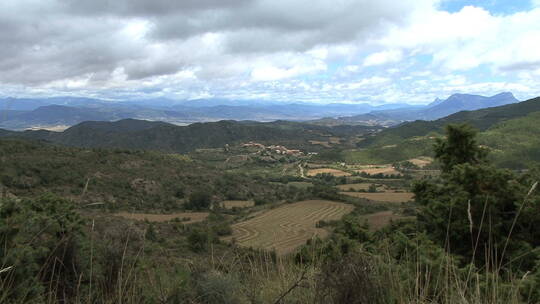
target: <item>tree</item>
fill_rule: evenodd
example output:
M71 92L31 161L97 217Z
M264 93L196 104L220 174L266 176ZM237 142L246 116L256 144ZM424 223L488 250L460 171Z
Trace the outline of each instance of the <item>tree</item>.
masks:
M468 261L472 259L480 266L496 267L515 258L520 257L514 262L524 269L531 269L534 258L532 248L539 246L540 241L537 237L536 227L540 226L540 217L534 206L540 205L540 200L527 196L532 183L521 179L511 171L495 168L486 161L486 151L476 146L475 133L469 126L447 126L447 140L439 140L436 146L436 158L443 166L443 174L437 183L426 180L416 183L413 189L416 201L421 206L417 219L431 238L452 253L462 255ZM493 258L485 258L489 254Z
M455 125L450 124L446 126L445 130L447 137L446 139L442 139L438 138L435 145L435 157L441 162L443 172L448 172L456 165L467 163L472 164L478 164L483 162L486 160L487 152L485 149L479 147L475 139L476 134L476 130L467 124Z

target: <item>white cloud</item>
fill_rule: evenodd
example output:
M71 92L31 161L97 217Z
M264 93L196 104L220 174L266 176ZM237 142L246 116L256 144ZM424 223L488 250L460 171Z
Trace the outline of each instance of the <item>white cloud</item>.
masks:
M433 9L419 12L419 14L413 16L409 25L405 27L396 27L386 36L377 42L384 47L408 49L420 54L428 54L433 56L434 64L449 70L466 70L486 64L498 69L527 69L531 64L540 63L540 38L540 8L525 12L516 13L511 15L496 16L482 8L467 6L455 13L450 13Z
M389 50L387 51L383 51L372 54L367 57L364 61L363 65L366 66L373 66L397 62L401 60L403 56L402 51L398 50Z

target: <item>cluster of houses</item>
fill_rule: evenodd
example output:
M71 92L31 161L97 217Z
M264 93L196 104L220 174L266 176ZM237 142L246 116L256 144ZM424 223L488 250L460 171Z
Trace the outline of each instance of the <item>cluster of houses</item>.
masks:
M264 151L267 151L282 155L291 155L296 156L303 155L303 152L297 149L289 149L284 146L279 145L275 145L265 146L262 144L254 142L250 142L242 144L242 147L255 147L260 149Z

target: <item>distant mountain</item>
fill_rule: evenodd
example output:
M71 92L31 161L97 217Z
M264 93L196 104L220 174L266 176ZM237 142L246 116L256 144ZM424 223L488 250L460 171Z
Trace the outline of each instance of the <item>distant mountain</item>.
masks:
M487 129L496 124L504 121L525 116L530 113L540 111L540 96L526 101L472 111L462 111L437 120L432 121L416 120L418 121L404 123L398 126L386 129L375 136L367 139L360 144L363 146L382 145L386 145L400 140L417 136L424 136L432 132L442 132L445 125L452 123L468 123L482 131Z
M379 124L377 125L388 126L396 125L403 122L418 120L434 120L462 111L468 110L468 111L514 103L519 101L510 92L505 92L490 97L468 94L454 94L445 100L437 98L431 103L425 106L415 106L399 107L382 110L374 110L366 114L334 118L327 117L323 120L316 120L312 123L318 124L333 125L345 124L368 125Z
M178 126L162 122L154 122L129 119L114 122L90 121L81 123L69 128L62 132L54 132L42 130L18 132L0 129L0 136L7 137L19 137L46 141L64 145L84 147L103 147L150 150L157 150L171 152L188 152L200 148L213 148L222 147L226 144L233 144L248 141L258 141L270 144L280 144L295 148L308 148L312 150L318 148L309 143L310 140L325 141L332 136L345 136L369 133L379 130L377 128L360 126L353 126L325 127L293 122L279 121L269 123L225 121L202 123L196 123L186 126Z
M426 107L414 109L397 109L385 111L378 111L372 113L374 114L393 118L395 120L407 121L414 120L434 120L462 111L468 111L504 105L519 102L512 93L507 92L488 97L469 94L453 94L445 100L437 99Z
M112 121L129 118L159 121L164 121L177 124L184 124L225 120L246 120L267 121L282 120L303 121L317 119L329 116L333 117L364 114L370 111L409 107L405 104L388 104L380 106L374 106L365 103L349 104L341 104L285 103L266 101L244 100L208 99L181 101L162 98L128 101L111 101L87 98L65 97L56 97L37 99L24 99L12 98L0 99L0 128L19 130L33 128L53 128L59 126L70 126L87 120L104 121Z
M518 102L511 92L505 92L490 97L486 97L478 95L464 94L457 94L451 95L447 100L436 102L431 106L420 111L420 117L429 120L441 118L464 110L470 111L484 108L495 107Z

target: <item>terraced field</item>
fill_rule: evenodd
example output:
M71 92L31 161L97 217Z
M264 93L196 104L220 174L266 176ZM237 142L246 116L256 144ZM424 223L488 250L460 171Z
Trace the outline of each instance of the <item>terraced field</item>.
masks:
M315 227L317 222L321 220L336 220L355 209L352 205L330 201L320 200L309 200L290 204L286 204L274 209L259 213L251 219L233 225L233 236L225 238L228 240L234 240L238 244L242 246L271 250L275 250L277 254L283 255L293 251L298 247L304 244L307 240L317 236L322 238L326 236L328 232L323 229Z

